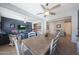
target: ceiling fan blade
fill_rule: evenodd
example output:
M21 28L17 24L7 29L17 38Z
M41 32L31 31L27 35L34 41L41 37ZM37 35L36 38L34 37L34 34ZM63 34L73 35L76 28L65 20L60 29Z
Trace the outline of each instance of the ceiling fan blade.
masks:
M40 13L36 14L38 15L45 13L44 12Z
M56 9L57 8L61 6L62 5L58 4L57 5L51 8L50 10Z
M56 15L56 13L52 12L50 12L50 15Z
M46 17L46 15L43 16Z
M44 5L41 5L41 6L45 11L46 7L45 9Z
M46 3L46 6L50 5L48 4L50 3Z

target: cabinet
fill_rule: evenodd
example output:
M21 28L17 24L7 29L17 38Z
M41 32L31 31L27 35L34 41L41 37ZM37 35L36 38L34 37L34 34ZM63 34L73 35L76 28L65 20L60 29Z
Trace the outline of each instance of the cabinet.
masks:
M0 34L0 45L9 44L10 41L8 35L6 34Z

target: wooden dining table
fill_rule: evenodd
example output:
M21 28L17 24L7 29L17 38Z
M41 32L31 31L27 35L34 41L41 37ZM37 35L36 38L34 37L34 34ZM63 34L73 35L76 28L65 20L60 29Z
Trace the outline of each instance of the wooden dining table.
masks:
M42 35L38 36L32 37L22 40L22 42L23 42L25 46L29 47L29 48L32 52L33 55L43 55L48 51L49 47L50 44L53 37L52 35L51 35L47 37L44 36L46 35Z

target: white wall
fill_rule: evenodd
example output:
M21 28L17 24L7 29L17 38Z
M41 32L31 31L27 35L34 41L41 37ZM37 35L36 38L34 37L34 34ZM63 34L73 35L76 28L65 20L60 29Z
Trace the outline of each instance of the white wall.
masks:
M49 31L52 35L53 34L56 32L55 27L55 22L50 22L49 25Z
M78 31L78 10L77 10L73 12L72 17L72 42L76 42L77 38L76 36Z
M64 32L64 28L63 24L64 26L64 21L53 21L55 22L51 21L53 22L49 22L49 31L51 34L55 34L57 31L58 30L63 30ZM59 25L57 24L61 24L61 28L57 28L56 25Z

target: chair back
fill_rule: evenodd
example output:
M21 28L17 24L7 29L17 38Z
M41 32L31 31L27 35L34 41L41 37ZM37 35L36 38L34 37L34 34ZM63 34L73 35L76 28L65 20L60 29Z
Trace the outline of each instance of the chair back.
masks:
M33 54L30 48L26 46L22 43L21 45L21 49L22 55L32 55Z
M28 38L31 37L36 36L36 33L34 32L29 32L28 34Z
M15 47L16 49L17 55L20 55L21 51L20 50L19 41L18 43L17 37L12 37L12 39L14 42Z
M9 38L10 42L9 45L13 46L14 44L14 40L12 39L16 37L16 35L9 34Z
M62 33L59 32L54 39L52 39L50 46L50 54L49 52L50 56L52 53L53 55L55 51L58 43L58 41L60 37L60 34Z
M19 36L17 40L17 38L13 38L15 44L17 55L31 55L32 53L30 49L26 46L25 46Z

